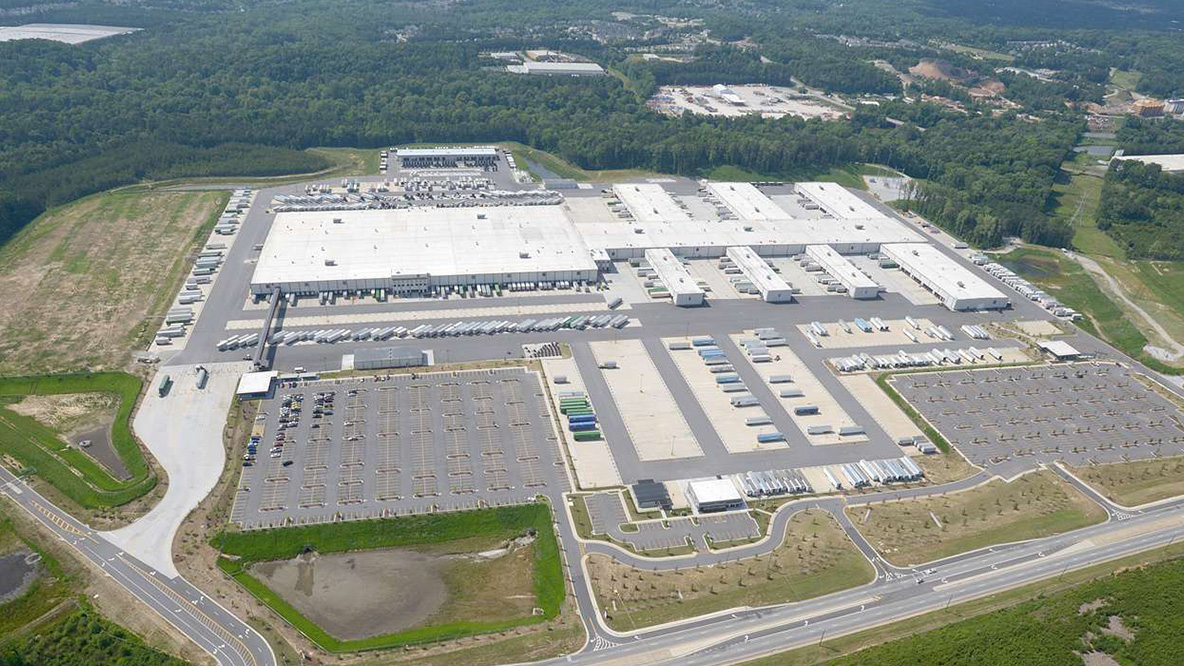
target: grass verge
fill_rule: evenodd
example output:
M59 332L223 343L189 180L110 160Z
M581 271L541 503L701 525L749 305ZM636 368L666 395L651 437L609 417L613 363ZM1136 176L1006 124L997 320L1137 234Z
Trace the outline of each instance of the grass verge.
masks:
M911 566L994 545L1062 533L1101 522L1107 517L1104 510L1048 470L1025 475L1009 483L996 479L985 485L946 495L902 500L847 508L847 513L860 531L885 559L899 566Z
M85 454L65 443L56 432L31 418L0 406L0 451L10 455L80 506L91 509L123 505L149 492L156 485L156 478L151 472L140 448L131 431L131 415L142 388L142 381L134 375L117 372L53 375L0 378L0 400L20 396L88 393L92 392L111 393L119 396L120 404L112 429L112 444L131 475L130 479L123 481L115 478Z
M218 557L218 567L321 648L334 653L366 651L456 639L466 636L501 631L519 626L547 621L558 615L566 593L558 545L553 529L549 504L537 503L526 505L450 513L429 514L382 520L350 522L247 532L225 532L215 537L211 543L229 557ZM534 549L534 593L541 615L494 622L456 622L356 640L338 640L312 622L247 571L256 562L291 558L307 550L328 553L384 548L430 545L436 547L449 542L482 537L510 540L532 529L538 534Z
M822 511L808 510L792 516L784 543L771 553L741 561L702 567L691 566L677 571L650 571L634 568L606 556L595 554L587 558L588 575L601 610L607 614L606 623L617 631L629 631L742 606L758 606L796 601L824 595L871 581L875 575L871 566L847 538L832 516Z
M1132 507L1151 502L1184 495L1184 456L1141 461L1105 464L1092 466L1071 468L1072 473L1112 501L1124 506Z

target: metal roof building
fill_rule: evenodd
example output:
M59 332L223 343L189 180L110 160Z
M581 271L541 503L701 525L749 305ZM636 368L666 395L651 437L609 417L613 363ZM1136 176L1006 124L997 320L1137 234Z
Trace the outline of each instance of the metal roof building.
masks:
M931 245L924 243L885 244L880 250L884 255L899 264L902 269L935 295L948 308L955 311L1001 309L1009 307L1010 301L1006 296L982 279Z
M653 509L670 510L672 506L672 501L664 483L656 482L652 479L642 479L633 484L631 491L639 509Z
M426 207L354 211L308 211L279 213L272 225L254 271L251 287L254 294L266 294L278 286L285 293L305 294L356 289L385 289L393 293L411 293L437 286L504 283L518 281L597 280L597 265L560 205L449 208Z
M885 218L886 215L842 186L835 183L825 182L806 182L795 184L795 191L817 203L822 210L833 217L846 220Z
M704 293L679 259L669 249L648 249L645 253L645 258L656 273L658 278L668 290L674 305L685 307L702 305L704 301Z
M519 65L511 65L507 68L515 72L523 72L534 75L596 76L604 75L605 71L601 66L595 63L559 62L545 62L529 61Z
M749 247L741 246L733 246L726 249L726 254L756 288L765 302L789 302L793 300L792 287L770 267L768 263Z
M878 284L829 246L825 245L811 245L806 248L806 255L816 262L830 275L846 288L850 297L856 299L873 299L878 297L880 289Z
M468 147L399 148L395 149L395 154L404 168L443 168L454 167L464 164L470 164L482 166L496 163L499 157L497 148L489 146L472 146Z

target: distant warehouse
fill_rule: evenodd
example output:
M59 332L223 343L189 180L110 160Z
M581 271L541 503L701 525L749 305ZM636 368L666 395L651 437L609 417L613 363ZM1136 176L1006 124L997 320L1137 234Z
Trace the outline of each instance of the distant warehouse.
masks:
M882 245L881 251L884 256L898 263L902 270L910 275L941 300L942 304L954 311L1004 309L1010 306L1010 301L1006 296L982 279L931 245L923 243L894 243Z
M514 73L522 73L536 75L569 76L600 76L605 74L604 68L595 63L567 62L541 62L529 61L519 65L507 65L507 70Z
M498 160L498 152L497 148L489 146L471 147L402 148L396 149L395 153L402 167L410 169L425 168L454 168L462 166L490 166L496 164Z

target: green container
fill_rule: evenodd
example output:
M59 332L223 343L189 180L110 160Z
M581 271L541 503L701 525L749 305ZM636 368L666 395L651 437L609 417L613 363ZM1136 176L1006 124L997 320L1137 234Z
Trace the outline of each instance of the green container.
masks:
M573 439L576 441L593 441L600 440L602 437L600 431L592 430L594 431L582 431L573 433Z

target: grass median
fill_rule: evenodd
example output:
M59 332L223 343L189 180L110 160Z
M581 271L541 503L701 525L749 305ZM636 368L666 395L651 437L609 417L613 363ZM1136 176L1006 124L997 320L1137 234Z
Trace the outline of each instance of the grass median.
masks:
M142 388L142 381L136 376L119 372L104 372L0 378L0 451L12 457L80 506L93 509L123 505L144 495L155 486L156 481L131 430L131 416ZM3 405L30 395L62 395L84 393L104 393L118 395L119 405L111 430L112 445L131 476L126 480L117 479L84 453L63 441L59 433L28 416L19 414Z
M558 615L566 593L559 550L552 526L551 508L545 502L526 505L385 519L221 534L211 542L226 555L218 559L218 567L325 651L339 653L367 651L450 640L473 635L497 632L550 620ZM483 585L475 567L466 562L447 579L450 598L444 607L420 624L397 632L346 640L329 633L252 573L253 564L289 560L311 551L321 555L395 548L451 556L519 538L532 530L535 535L532 547L531 589L519 591L532 593L535 612L517 615L502 611L479 613L473 610L471 585Z

